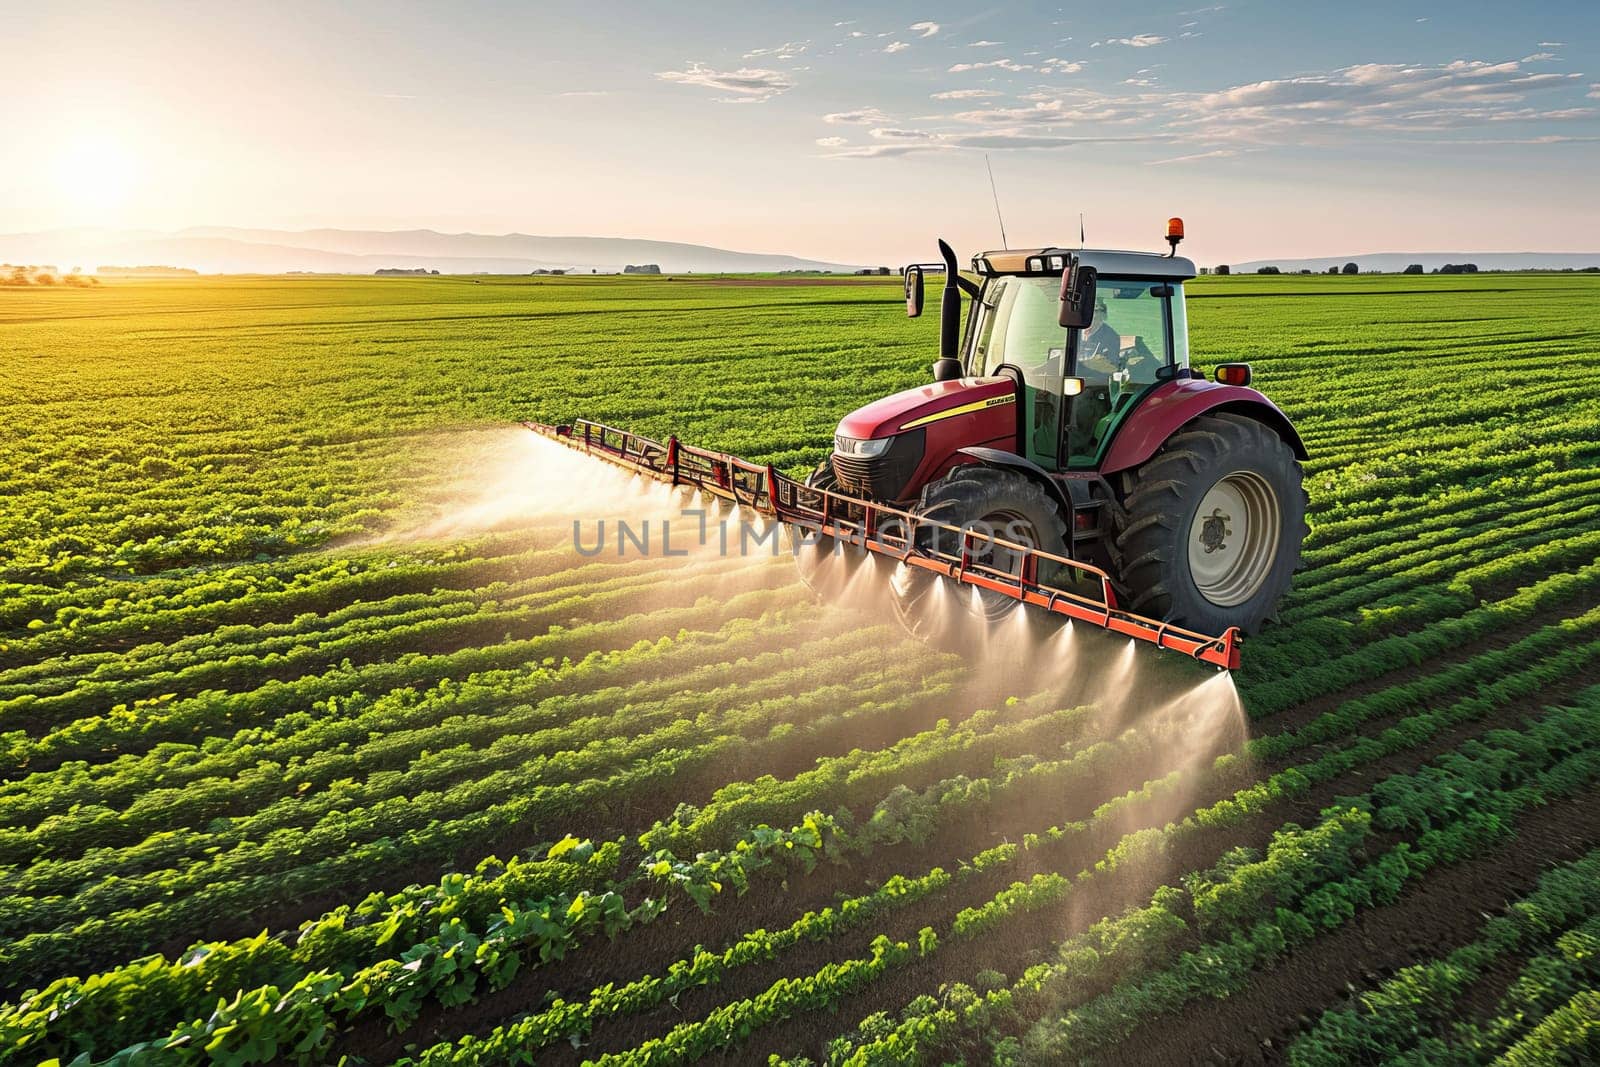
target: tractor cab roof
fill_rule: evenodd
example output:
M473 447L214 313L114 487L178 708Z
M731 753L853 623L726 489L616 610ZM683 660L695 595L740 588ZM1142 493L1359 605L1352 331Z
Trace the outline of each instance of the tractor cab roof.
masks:
M1052 256L1076 255L1080 264L1094 268L1099 274L1116 277L1151 278L1166 280L1184 280L1194 278L1198 272L1190 259L1147 252L1047 247L1046 248L1001 250L978 253L973 259L974 269L982 276L1005 274L1059 274L1062 266L1049 262Z

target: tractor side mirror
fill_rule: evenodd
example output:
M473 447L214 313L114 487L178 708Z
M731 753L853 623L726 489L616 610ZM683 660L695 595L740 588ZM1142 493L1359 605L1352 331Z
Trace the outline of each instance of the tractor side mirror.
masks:
M1092 323L1097 285L1097 273L1094 267L1080 266L1072 256L1064 269L1060 297L1059 326L1070 329L1085 329Z
M958 359L947 357L942 357L932 363L932 371L935 382L954 380L962 376L962 366Z
M909 318L917 318L922 314L924 303L924 281L922 268L918 265L911 265L904 269L904 286L907 314Z

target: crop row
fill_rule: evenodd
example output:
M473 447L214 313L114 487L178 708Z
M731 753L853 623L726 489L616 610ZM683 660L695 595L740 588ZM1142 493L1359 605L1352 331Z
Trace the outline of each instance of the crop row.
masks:
M0 587L0 631L8 635L2 642L5 664L28 662L60 652L118 646L127 640L167 641L229 625L284 620L309 612L320 614L358 600L380 600L415 592L473 590L504 582L572 569L572 554L563 541L543 548L526 548L520 539L488 538L470 546L440 546L434 553L393 546L382 552L356 550L221 567L201 574L179 572L170 576L153 576L137 583L111 582L77 584L71 587L29 586Z
M247 690L273 679L288 680L346 661L369 663L420 649L446 649L488 644L512 635L570 623L575 610L624 614L655 587L679 592L667 601L692 599L697 589L677 583L670 571L663 575L631 577L550 591L536 610L492 600L436 603L419 594L386 618L379 605L357 605L324 619L312 617L266 627L235 627L216 637L187 639L174 649L155 647L147 660L114 658L72 681L71 688L51 693L54 685L0 702L0 717L13 728L20 720L38 728L67 723L114 705L167 694L186 695L206 689ZM750 568L743 585L753 590L781 584L792 579L792 571L775 568ZM727 573L731 566L724 560L717 569ZM743 560L733 560L732 567L747 566Z
M647 852L640 863L651 880L677 887L704 907L725 886L742 892L747 884L751 856L779 855L791 865L804 859L808 865L825 850L836 859L846 854L866 854L883 845L896 843L916 831L895 819L914 820L905 804L893 802L903 785L857 826L813 813L793 831L781 833L758 826L729 852L701 851L691 861L680 861L663 847ZM939 744L929 752L965 753L974 747L999 754L1002 742L1015 749L1038 749L1044 741L1039 729L1054 724L1086 726L1086 710L995 726L981 721L954 733L941 726L926 738ZM253 939L241 943L196 945L170 966L191 992L205 973L192 970L195 963L215 964L226 980L239 978L242 961L261 957L253 973L279 974L283 951L276 943ZM418 906L418 900L408 895L399 908L377 915L368 907L358 931L384 928L378 945L406 932L443 920L455 937L480 938L471 928L472 916ZM323 967L347 965L362 958L359 952L331 947L348 941L346 912L337 912L300 930L294 957ZM886 784L903 776L915 750L903 743L888 753L884 772L875 772L856 755L832 762L841 766L818 784L823 795L837 796L847 770L852 794L875 782ZM75 979L55 984L40 1003L80 1002L84 994ZM683 845L685 832L668 824L642 836L642 847L670 840ZM446 900L468 895L480 900L493 899L477 884L482 878L454 882ZM141 981L150 983L159 969L149 960L130 965ZM962 801L946 789L926 803L948 805ZM95 978L92 989L113 981L121 971ZM897 899L905 894L892 890L877 895L879 900ZM1103 745L1081 754L1104 760ZM697 827L701 840L714 836L706 827ZM838 914L854 918L858 909L850 906ZM358 936L358 942L369 951L376 945ZM503 893L503 877L494 882Z
M1586 603L1600 586L1600 563L1592 562L1569 573L1557 573L1538 580L1500 600L1490 602L1416 632L1380 637L1352 652L1303 664L1292 676L1260 681L1251 678L1245 687L1253 717L1264 717L1314 698L1396 670L1419 665L1479 639L1517 627L1571 603ZM1295 643L1308 652L1318 644L1312 638Z
M405 685L432 684L444 678L630 645L642 638L799 604L810 598L800 586L775 591L753 590L718 601L640 612L613 619L554 628L536 637L506 640L503 626L487 635L500 643L474 646L458 632L447 654L415 651L435 627L424 626L421 633L383 636L385 641L399 646L395 658L358 667L339 665L320 674L268 681L247 692L200 691L191 698L162 700L159 679L142 684L157 695L134 705L119 705L107 711L86 710L81 717L36 739L21 731L0 733L0 772L8 775L55 766L70 760L106 760L131 752L142 752L166 741L196 741L259 725L262 717L279 714L285 706L308 707L316 701L362 691L384 691ZM227 674L227 663L206 668Z
M693 719L702 732L722 728L718 710L805 689L822 669L836 672L825 677L856 677L868 668L876 652L845 635L812 641L746 663L748 681L731 665L702 675L706 684L674 686L672 692L648 696L660 683L645 683L644 694L606 690L517 704L528 696L510 685L493 689L493 700L464 699L461 687L436 688L407 700L386 697L334 710L349 720L369 710L417 709L431 699L449 708L433 712L440 724L414 729L363 733L360 748L317 750L291 767L258 760L241 771L242 777L212 777L142 790L119 810L98 805L74 807L70 818L52 820L30 831L0 830L0 862L35 863L46 857L67 857L84 849L128 845L158 831L197 826L228 815L225 835L208 834L210 848L229 838L255 838L286 825L303 825L331 808L355 809L395 796L443 788L465 777L534 763L580 748L597 773L657 738L656 730L678 719ZM118 869L114 854L101 852L106 871Z
M474 1047L489 1062L518 1043L534 1040L534 1045L557 1034L570 1036L594 1025L598 1015L618 1007L609 987L595 990L588 1005L559 1004L521 1024L516 1024L508 1031L516 1036L512 1045L501 1035L490 1036L486 1045L473 1045L470 1038L465 1047ZM1002 894L989 904L956 917L956 929L965 936L971 936L990 927L1022 902L1029 906L1038 906L1065 891L1071 881L1051 876ZM957 868L957 878L985 869L996 870L1017 860L1019 853L1016 846L1000 846ZM679 992L688 980L685 962L673 968L664 980L666 986L651 984L629 986L630 995L648 998L645 991L669 988ZM1088 832L1089 824L1080 823L1054 828L1041 835L1027 835L1034 847L1043 842L1077 837ZM1251 809L1249 804L1236 804L1218 808L1204 820L1207 825L1217 825L1219 820L1238 819ZM972 803L973 795L956 792L940 792L937 788L928 792L937 797L935 804ZM1112 804L1096 812L1094 821L1107 823L1120 817L1123 804ZM911 817L902 825L928 825L939 820L936 807L924 818ZM1150 796L1150 789L1171 788L1174 784L1170 778L1153 782L1141 794ZM1052 791L1048 783L1028 783L1039 787L1026 790L1028 796ZM839 831L838 851L849 838L847 829ZM862 829L879 829L876 815ZM1143 798L1140 794L1130 794L1124 801L1133 802ZM1080 761L1077 769L1084 772L1091 764ZM900 840L902 831L896 831L887 840ZM986 802L992 792L991 786L981 795ZM1147 849L1151 842L1143 838L1138 843ZM1113 857L1126 852L1124 847L1112 852ZM712 967L707 974L722 974L721 970ZM750 937L762 939L762 932L758 931ZM1119 862L1126 862L1131 858L1124 854ZM879 814L887 809L880 805Z
M1423 1064L1486 1064L1573 995L1600 978L1600 854L1599 850L1543 874L1535 890L1486 922L1475 939L1443 958L1408 966L1372 990L1359 994L1350 1006L1328 1010L1288 1048L1286 1058L1291 1067L1320 1067L1377 1060ZM1482 1024L1471 1021L1454 1025L1446 1036L1439 1033L1441 1025L1468 989L1499 961L1518 956L1529 958L1518 978L1511 983L1493 1016Z
M425 689L407 686L370 696L364 691L318 699L263 725L189 744L169 742L141 754L122 756L105 763L72 762L0 785L0 824L27 828L52 815L94 807L125 809L147 791L168 787L179 790L210 779L237 780L263 764L279 764L286 774L318 756L328 757L440 724L457 715L470 715L492 724L502 712L514 720L524 717L523 705L501 706L508 698L528 701L573 700L588 708L590 695L614 705L662 697L681 690L723 684L727 665L758 659L764 665L774 662L761 654L770 639L787 640L822 621L810 605L802 604L755 616L710 619L715 628L687 629L619 649L591 652L577 660L547 657L541 662L472 672L456 681L448 662L430 665L445 678Z
M1522 731L1498 730L1414 775L1392 775L1366 796L1336 801L1310 832L1291 826L1279 831L1262 859L1237 849L1209 871L1157 892L1150 905L1099 923L1058 946L1053 961L1030 968L1013 984L979 994L963 988L913 1001L898 1018L869 1017L858 1034L831 1045L830 1063L923 1062L977 1046L1004 1060L1024 1054L1032 1063L1078 1060L1128 1036L1139 1024L1200 996L1224 996L1282 953L1348 920L1359 909L1393 901L1404 887L1438 864L1458 861L1504 839L1518 813L1554 797L1572 795L1600 778L1598 691L1590 691L1577 709L1557 709ZM1414 844L1402 841L1363 865L1354 863L1373 830L1417 832ZM1430 804L1390 808L1384 794L1430 798ZM1201 943L1182 952L1175 951L1191 936ZM1192 933L1185 934L1183 914L1192 915ZM1090 998L1062 1013L1061 1008L1086 995ZM1055 1014L1028 1026L1040 1012Z
M586 778L564 766L573 757L559 756L533 768L505 770L440 791L393 797L369 808L334 813L310 830L288 829L170 869L160 869L160 838L142 845L158 854L146 873L95 883L98 865L86 864L84 885L70 897L10 897L4 910L7 931L32 931L0 949L7 963L28 974L42 974L81 956L88 943L101 955L115 947L137 948L153 938L342 884L364 867L448 862L472 844L496 840L524 825L568 825L607 816L662 783L745 752L751 743L743 733L723 731L682 749L675 747L671 733L691 733L695 724L686 721L665 731L642 757L599 778ZM830 685L801 697L759 703L742 714L772 724L815 721L840 709L847 719L899 715L920 703L942 699L949 686L939 681L906 691L905 679L878 673L875 686ZM774 729L773 743L799 743L786 730Z
M931 804L928 815L917 816L914 808L905 808L905 801L894 801L892 792L866 823L880 835L880 840L901 840L907 834L927 833L914 828L936 824L941 810L949 811L951 802L970 804L976 799L986 804L1009 788L1019 788L1019 795L1036 795L1040 788L1050 789L1048 779L1039 776L1046 773L1058 775L1066 782L1082 774L1095 759L1115 759L1128 755L1118 750L1092 748L1055 765L1061 769L1052 771L1050 766L1021 765L998 788L992 782L979 793L942 786L929 789L920 803ZM1358 744L1359 754L1328 753L1305 772L1287 773L1264 784L1264 788L1250 790L1209 814L1201 813L1198 821L1214 825L1218 818L1237 817L1255 808L1259 802L1249 798L1279 795L1284 788L1303 788L1308 781L1323 777L1401 743L1437 728L1435 713L1427 723L1414 724L1410 731L1394 730L1378 739L1363 739L1367 744ZM899 761L892 761L886 765L886 782L898 774ZM1507 682L1526 686L1531 682L1527 677L1513 676ZM1536 685L1548 673L1536 670L1532 683ZM832 795L832 788L820 789L809 795ZM692 827L703 820L695 815L685 824ZM880 817L891 813L897 822L888 824ZM982 925L983 920L976 916L965 923ZM859 768L851 771L853 781L860 781ZM983 729L984 723L974 722L973 729ZM964 744L966 735L952 738ZM704 838L695 838L694 844L705 844ZM738 825L737 820L727 820L728 826ZM652 836L652 842L670 839ZM1479 706L1469 703L1468 710ZM685 825L676 819L673 825Z

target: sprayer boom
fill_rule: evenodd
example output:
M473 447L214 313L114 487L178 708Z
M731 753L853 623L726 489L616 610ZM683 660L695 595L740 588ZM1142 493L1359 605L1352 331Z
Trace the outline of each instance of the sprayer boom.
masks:
M1219 636L1210 636L1119 609L1109 574L1096 566L968 528L957 527L868 500L809 486L765 466L722 453L681 445L674 436L664 442L581 419L570 426L523 422L526 428L576 450L674 486L684 486L724 498L797 528L804 537L829 537L973 587L1008 596L1051 612L1229 670L1240 664L1240 634L1233 626ZM1098 598L1039 580L1040 564L1057 564L1059 574L1080 576L1079 587L1098 588ZM940 528L955 535L961 551L951 552L919 543L916 533ZM988 561L1003 555L1011 564L1002 568Z

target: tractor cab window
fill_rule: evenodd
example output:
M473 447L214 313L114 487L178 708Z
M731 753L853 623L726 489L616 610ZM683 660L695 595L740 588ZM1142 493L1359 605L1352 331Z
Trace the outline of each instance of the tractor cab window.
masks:
M969 376L995 375L1003 364L1018 369L1023 377L1022 412L1024 449L1029 459L1050 467L1057 466L1063 396L1062 384L1067 360L1067 332L1059 324L1059 276L1002 276L989 280L978 303L967 367Z
M1067 333L1058 324L1058 278L1003 276L991 281L984 291L968 371L975 376L993 375L1002 364L1018 367L1031 384L1036 376L1063 375Z
M1144 390L1160 381L1159 373L1174 361L1170 347L1172 307L1182 303L1175 286L1156 280L1126 280L1101 277L1097 287L1095 314L1090 327L1080 332L1076 349L1075 374L1084 379L1083 393L1072 401L1067 436L1069 464L1086 467L1096 462L1100 448L1116 424Z

